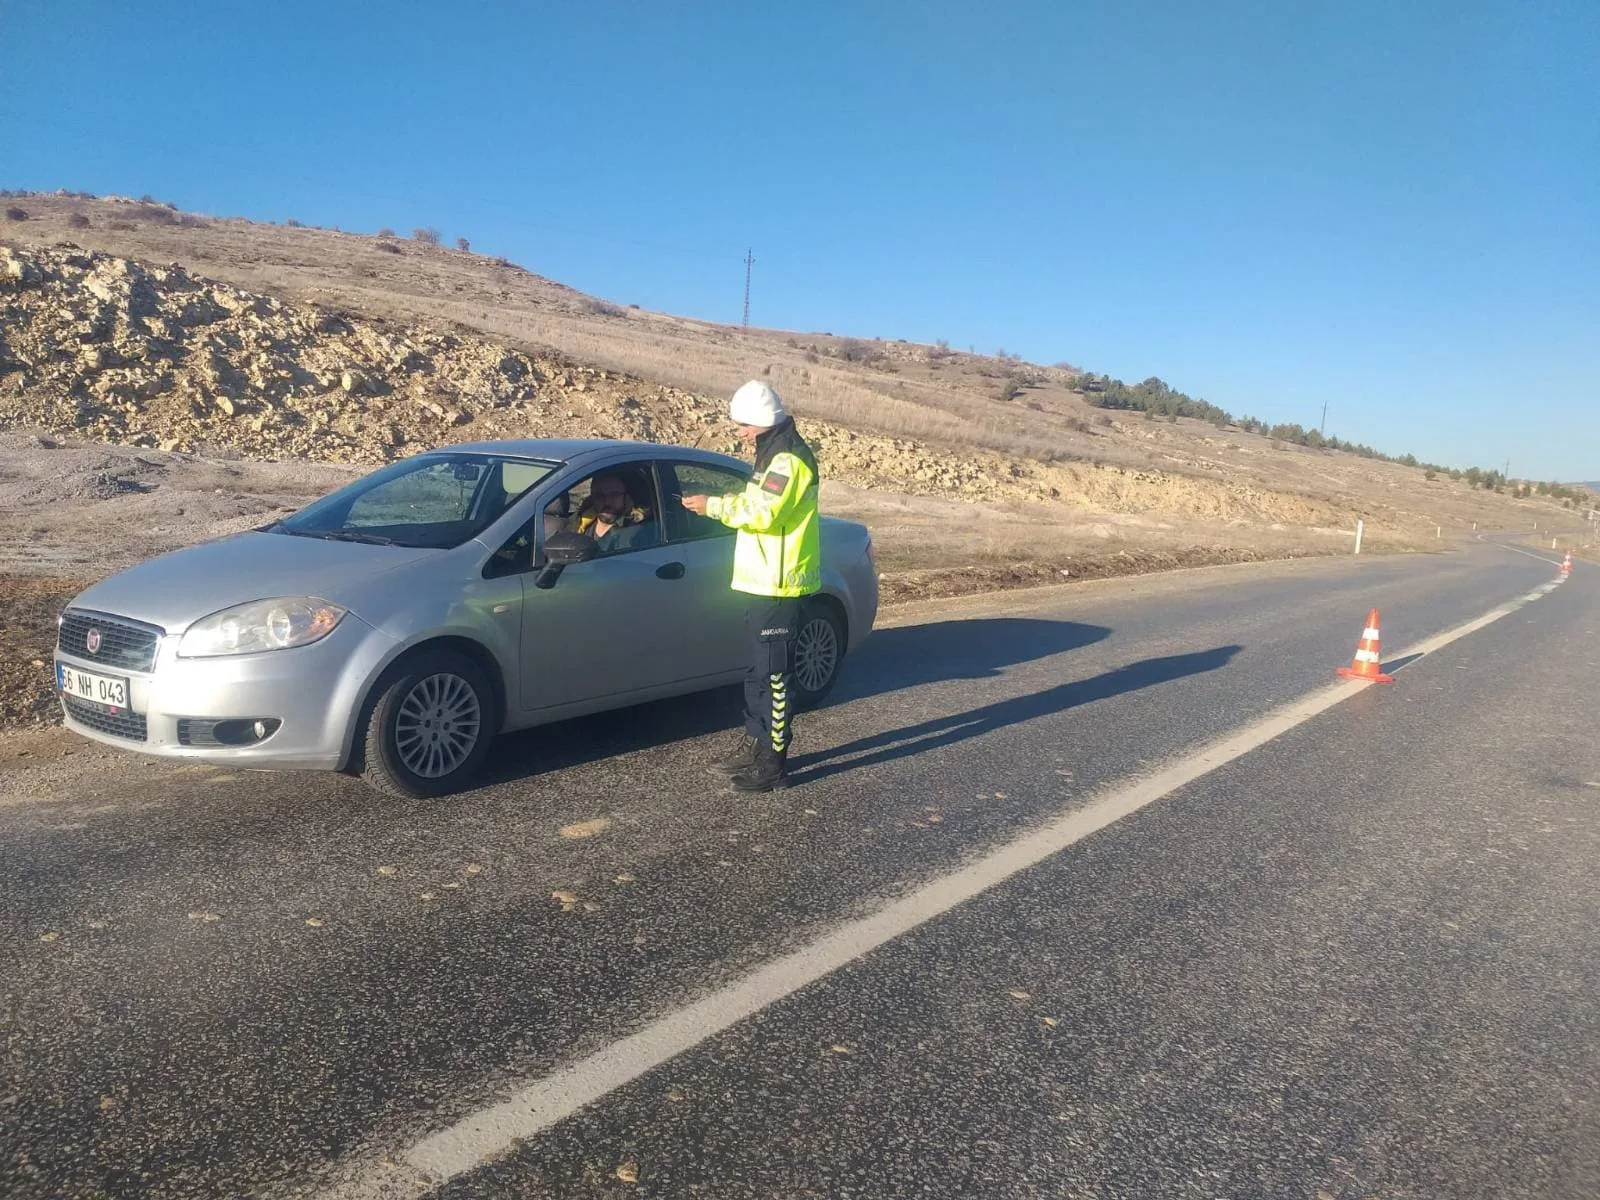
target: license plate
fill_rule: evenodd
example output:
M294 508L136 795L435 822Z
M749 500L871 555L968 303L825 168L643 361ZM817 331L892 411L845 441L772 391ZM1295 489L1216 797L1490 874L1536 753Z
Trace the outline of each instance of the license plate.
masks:
M58 685L63 694L111 708L124 709L128 707L128 682L125 678L105 676L89 672L64 664L58 664Z

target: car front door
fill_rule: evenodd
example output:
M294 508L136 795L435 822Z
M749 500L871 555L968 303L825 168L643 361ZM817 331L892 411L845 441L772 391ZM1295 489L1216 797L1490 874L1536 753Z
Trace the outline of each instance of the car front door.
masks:
M671 685L703 673L692 647L695 629L702 616L692 595L686 547L662 542L658 488L649 462L622 465L628 476L634 505L649 514L641 535L604 549L596 558L564 568L551 587L538 587L541 571L537 566L523 576L521 691L524 709L534 711L615 698L620 705L631 694ZM548 533L580 524L592 482L619 468L605 468L570 489L537 518L539 546Z

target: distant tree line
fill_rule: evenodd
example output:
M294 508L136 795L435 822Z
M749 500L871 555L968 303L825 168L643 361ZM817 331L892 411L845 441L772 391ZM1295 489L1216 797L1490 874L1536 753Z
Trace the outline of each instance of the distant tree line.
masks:
M1232 427L1285 443L1352 454L1365 458L1422 468L1428 481L1443 477L1502 494L1509 486L1516 498L1546 497L1563 502L1567 507L1600 506L1600 498L1586 488L1541 481L1519 481L1513 484L1501 471L1476 467L1462 469L1421 462L1412 454L1396 456L1384 454L1367 445L1345 441L1293 423L1271 424L1250 416L1238 418L1204 399L1191 397L1153 376L1133 386L1105 375L1082 373L1070 380L1070 387L1082 393L1088 403L1101 408L1144 412L1148 417L1191 418L1207 421L1220 429Z

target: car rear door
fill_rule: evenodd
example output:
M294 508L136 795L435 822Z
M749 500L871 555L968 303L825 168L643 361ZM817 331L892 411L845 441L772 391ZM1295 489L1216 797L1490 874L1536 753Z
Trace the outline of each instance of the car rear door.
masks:
M664 461L659 468L666 534L685 565L685 599L696 617L684 634L684 650L700 676L722 675L741 670L745 658L743 622L747 600L731 589L735 532L715 520L695 515L682 507L681 496L699 494L712 495L742 492L749 473L691 461Z

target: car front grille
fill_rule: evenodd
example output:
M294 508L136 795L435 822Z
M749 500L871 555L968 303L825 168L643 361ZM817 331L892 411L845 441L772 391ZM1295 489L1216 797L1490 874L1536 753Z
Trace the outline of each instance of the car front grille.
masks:
M58 632L58 647L62 652L84 660L131 671L147 672L153 668L158 641L164 631L158 627L129 619L87 610L69 609L63 613ZM90 650L90 641L99 641L96 649Z
M147 741L148 735L146 715L125 710L113 712L71 696L64 696L62 700L67 713L73 721L101 733L136 741Z

